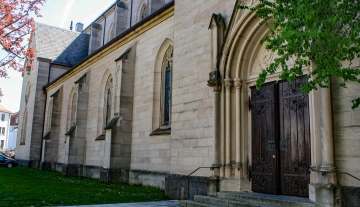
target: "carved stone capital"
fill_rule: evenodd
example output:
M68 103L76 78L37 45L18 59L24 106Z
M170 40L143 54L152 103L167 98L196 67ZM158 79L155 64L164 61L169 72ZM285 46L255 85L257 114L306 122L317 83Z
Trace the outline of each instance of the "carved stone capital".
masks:
M233 85L233 80L231 79L224 79L224 81L226 89L230 89Z
M235 80L234 78L234 84L236 88L236 89L240 89L242 85L242 82L240 78L236 78Z
M217 86L213 86L213 92L220 92L222 87L220 86L222 85L215 85Z
M208 82L208 86L211 87L215 87L220 86L222 85L221 80L221 76L220 71L215 68L209 73L209 80L206 82Z

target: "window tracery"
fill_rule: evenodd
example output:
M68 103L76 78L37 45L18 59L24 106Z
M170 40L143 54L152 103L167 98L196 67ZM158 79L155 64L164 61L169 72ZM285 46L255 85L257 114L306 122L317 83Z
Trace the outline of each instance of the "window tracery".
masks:
M113 80L111 74L107 80L105 87L104 100L104 124L103 128L107 126L111 119L111 109L112 105L111 100L112 100L112 96Z
M173 57L173 46L170 46L167 50L164 56L164 58L162 66L162 89L161 106L162 108L161 113L161 119L162 117L161 123L161 127L170 127L171 123L171 104L172 84L172 77Z

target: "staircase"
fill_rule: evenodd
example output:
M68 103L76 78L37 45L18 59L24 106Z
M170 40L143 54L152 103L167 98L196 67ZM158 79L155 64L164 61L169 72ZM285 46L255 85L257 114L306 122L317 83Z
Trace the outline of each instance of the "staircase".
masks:
M194 200L186 200L180 201L180 206L185 207L235 207L239 206L250 207L315 207L315 203L311 202L309 199L296 197L287 196L273 195L257 193L250 193L228 192L218 192L216 197L208 196L202 196L198 195L194 196Z

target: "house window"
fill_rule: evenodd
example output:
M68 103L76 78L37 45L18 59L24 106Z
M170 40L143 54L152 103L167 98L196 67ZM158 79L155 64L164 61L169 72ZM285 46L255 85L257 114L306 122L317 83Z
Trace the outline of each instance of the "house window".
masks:
M113 80L111 75L110 75L106 83L105 89L104 104L104 124L103 128L105 128L107 126L111 119L111 110L112 106L111 102L112 98L112 91L113 83L112 85Z
M172 63L173 53L173 48L174 47L170 46L165 54L164 61L163 59L162 78L162 96L161 101L162 99L161 108L162 106L161 115L162 119L161 124L162 127L170 127L171 123L171 101L172 81L172 67L173 61Z
M1 121L5 121L5 114L1 114Z
M1 140L0 143L0 148L3 149L4 145L4 140Z
M0 135L5 135L5 127L0 127Z

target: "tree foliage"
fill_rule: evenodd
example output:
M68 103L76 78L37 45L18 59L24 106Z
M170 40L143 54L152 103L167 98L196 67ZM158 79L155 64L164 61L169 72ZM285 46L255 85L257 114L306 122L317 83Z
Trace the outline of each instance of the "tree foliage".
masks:
M265 0L260 0L260 4L254 8L246 6L239 6L240 9L249 9L257 13L258 16L264 20L260 23L268 26L270 34L261 40L261 43L267 42L266 48L278 54L272 63L265 69L260 74L256 84L258 88L265 82L267 74L274 74L278 68L282 69L279 79L285 79L291 81L303 74L302 69L314 64L313 70L307 75L308 79L308 83L302 85L302 92L307 93L319 87L324 88L329 88L331 77L339 77L342 81L339 87L346 87L346 82L355 82L360 83L359 75L360 69L353 66L352 60L360 57L360 4L359 0L277 0L273 1ZM360 98L352 99L353 109L360 105ZM286 63L292 58L296 59L294 65L290 66ZM350 63L345 65L345 62Z
M35 51L27 45L23 43L25 38L29 38L29 34L35 30L34 19L30 15L32 13L39 17L40 15L39 10L40 12L39 6L44 4L45 0L0 0L0 43L2 50L6 52L5 57L0 57L0 77L7 77L7 69L12 68L15 70L22 72L24 71L23 61L26 60L26 67L30 69L33 68L32 63L34 59L35 55ZM27 40L31 42L31 38Z

